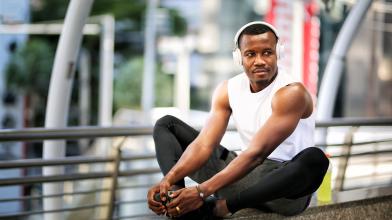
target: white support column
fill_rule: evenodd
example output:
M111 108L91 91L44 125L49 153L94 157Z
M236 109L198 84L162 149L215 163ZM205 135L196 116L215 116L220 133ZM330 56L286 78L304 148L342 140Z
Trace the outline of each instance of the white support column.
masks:
M303 0L295 0L293 3L292 12L293 16L292 27L291 56L291 64L292 64L291 68L292 72L289 74L292 74L297 78L302 81L303 81L303 33L304 29L303 25L304 21L304 5Z
M154 106L155 96L155 87L154 89L155 83L155 56L156 56L155 52L156 42L155 43L156 37L156 20L155 15L159 0L149 0L147 9L146 18L145 36L144 53L144 69L142 89L142 107L145 117L148 118L151 110Z
M91 98L90 75L91 75L90 70L91 63L90 62L90 54L88 50L84 49L80 53L79 76L79 115L79 126L87 126L90 124ZM82 139L78 141L82 152L84 152L88 147L89 139Z
M71 0L68 7L65 19L65 23L62 30L57 49L53 66L50 83L46 111L45 128L57 128L66 127L67 123L71 89L72 85L76 60L82 37L83 29L86 19L90 12L93 0ZM43 159L51 159L65 156L65 141L44 141ZM43 202L44 210L47 211L55 209L59 209L63 207L62 203L63 199L61 198L45 198ZM56 194L63 192L63 183L46 183L43 187L43 191L44 195ZM63 174L64 170L63 167L52 167L44 167L43 172L44 175L56 175ZM47 213L43 216L45 220L53 220L51 219L61 220L65 216L59 211L58 213Z
M177 56L177 69L175 77L175 106L184 114L188 114L190 107L190 52L186 42L186 39L182 39L181 42L179 50Z
M113 69L114 49L115 21L113 16L109 15L105 15L101 17L101 31L100 54L100 71L99 102L99 106L98 115L99 113L98 124L101 126L112 126L112 117L113 95ZM96 150L97 155L103 156L107 154L110 150L111 142L111 138L100 139L98 146Z
M100 80L99 103L99 125L104 126L112 126L112 117L113 83L113 72L114 38L114 30L115 22L113 16L109 15L103 15L101 22L101 34L100 57Z
M113 89L113 70L115 23L114 17L110 15L105 15L100 17L101 29L100 56L100 76L99 99L99 115L98 122L100 126L111 126L112 124ZM111 155L112 149L112 138L100 138L98 144L95 150L95 155L104 156ZM105 206L98 209L95 218L106 218L112 207ZM98 203L112 204L110 202L111 197L109 192L102 192L97 200ZM95 166L93 170L105 170L109 172L114 172L113 168L113 164L108 164L105 166L101 165ZM111 179L102 179L101 185L106 188L110 188L114 187L112 183Z

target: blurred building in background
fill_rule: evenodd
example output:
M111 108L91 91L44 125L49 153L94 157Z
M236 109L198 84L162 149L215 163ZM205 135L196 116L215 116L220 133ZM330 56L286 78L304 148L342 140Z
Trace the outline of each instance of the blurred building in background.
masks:
M359 30L356 38L353 43L347 56L346 71L343 84L341 101L342 113L340 116L345 117L388 117L392 116L392 26L392 0L386 0L384 1L374 1L372 7L368 12L362 26ZM343 5L345 11L348 5Z

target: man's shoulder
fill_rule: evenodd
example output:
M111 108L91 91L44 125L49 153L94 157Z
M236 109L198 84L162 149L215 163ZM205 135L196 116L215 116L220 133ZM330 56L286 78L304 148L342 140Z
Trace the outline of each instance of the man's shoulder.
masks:
M300 101L305 99L310 95L304 85L300 82L292 82L280 88L274 95L274 99L281 99L289 101Z
M307 109L311 107L312 105L312 100L310 95L305 87L302 83L298 82L293 82L279 89L275 94L273 98L273 103L275 103L275 106L281 108L288 108L301 109L305 107Z

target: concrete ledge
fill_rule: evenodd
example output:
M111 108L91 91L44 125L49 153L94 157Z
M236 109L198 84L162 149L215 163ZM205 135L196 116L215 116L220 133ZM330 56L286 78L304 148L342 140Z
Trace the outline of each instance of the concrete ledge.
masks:
M317 205L317 200L313 197L309 208L299 215L293 216L284 216L274 213L268 213L255 209L244 209L225 219L234 220L251 220L260 219L277 220L281 219L294 220L338 220L342 219L355 220L359 219L392 220L392 186L384 186L386 187L364 188L338 192L333 194L333 199L332 204L326 205ZM168 219L164 217L155 216L153 217L147 217L141 219Z
M388 220L392 219L392 195L388 195L380 197L348 202L340 203L329 205L308 208L305 212L295 216L291 216L287 217L273 213L265 213L260 211L256 209L245 209L238 212L232 216L226 219L273 219L271 220L280 219L300 220L311 219L323 219L321 220L330 219L336 220L339 219L373 219Z

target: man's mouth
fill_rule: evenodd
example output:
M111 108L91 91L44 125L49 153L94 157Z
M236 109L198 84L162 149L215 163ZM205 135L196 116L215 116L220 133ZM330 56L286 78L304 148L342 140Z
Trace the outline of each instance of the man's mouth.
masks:
M253 70L252 73L256 73L269 72L269 69L265 68L257 68Z

